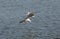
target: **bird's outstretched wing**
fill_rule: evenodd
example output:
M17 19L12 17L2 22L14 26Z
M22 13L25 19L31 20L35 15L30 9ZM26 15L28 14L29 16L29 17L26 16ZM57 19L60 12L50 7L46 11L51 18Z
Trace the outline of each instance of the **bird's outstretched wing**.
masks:
M34 16L34 12L28 12L27 15L26 19L27 18L29 18Z
M23 20L18 23L22 23L26 21L24 20Z

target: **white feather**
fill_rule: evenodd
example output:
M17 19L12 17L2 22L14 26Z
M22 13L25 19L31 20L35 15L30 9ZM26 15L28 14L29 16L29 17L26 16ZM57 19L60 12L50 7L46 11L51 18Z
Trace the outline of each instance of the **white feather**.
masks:
M29 18L25 20L28 22L32 22L31 21Z
M28 15L32 12L29 12L25 15Z

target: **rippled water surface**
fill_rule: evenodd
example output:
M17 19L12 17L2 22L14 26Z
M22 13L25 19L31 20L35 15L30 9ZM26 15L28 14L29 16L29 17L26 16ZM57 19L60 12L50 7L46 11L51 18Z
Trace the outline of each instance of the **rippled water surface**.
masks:
M60 37L60 0L0 0L0 39L53 39L57 37L57 38ZM18 22L25 18L25 14L29 11L33 11L36 12L35 15L35 17L33 18L31 23L25 24L21 24Z

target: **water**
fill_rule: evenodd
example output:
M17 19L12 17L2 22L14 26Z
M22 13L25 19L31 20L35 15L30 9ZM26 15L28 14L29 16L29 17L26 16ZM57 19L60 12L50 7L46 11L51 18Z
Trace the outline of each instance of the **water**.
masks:
M60 0L0 0L0 39L53 39L57 37L60 37ZM25 24L20 24L19 21L21 21L24 17L25 19L25 14L29 11L33 11L38 13L35 13L35 18L32 19L32 22L24 25Z

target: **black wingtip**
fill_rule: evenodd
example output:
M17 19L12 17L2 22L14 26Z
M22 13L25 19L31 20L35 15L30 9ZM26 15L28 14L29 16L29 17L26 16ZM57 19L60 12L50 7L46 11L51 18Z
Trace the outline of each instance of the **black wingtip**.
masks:
M18 23L22 23L26 20L23 20Z
M22 21L18 22L20 23L24 22Z

